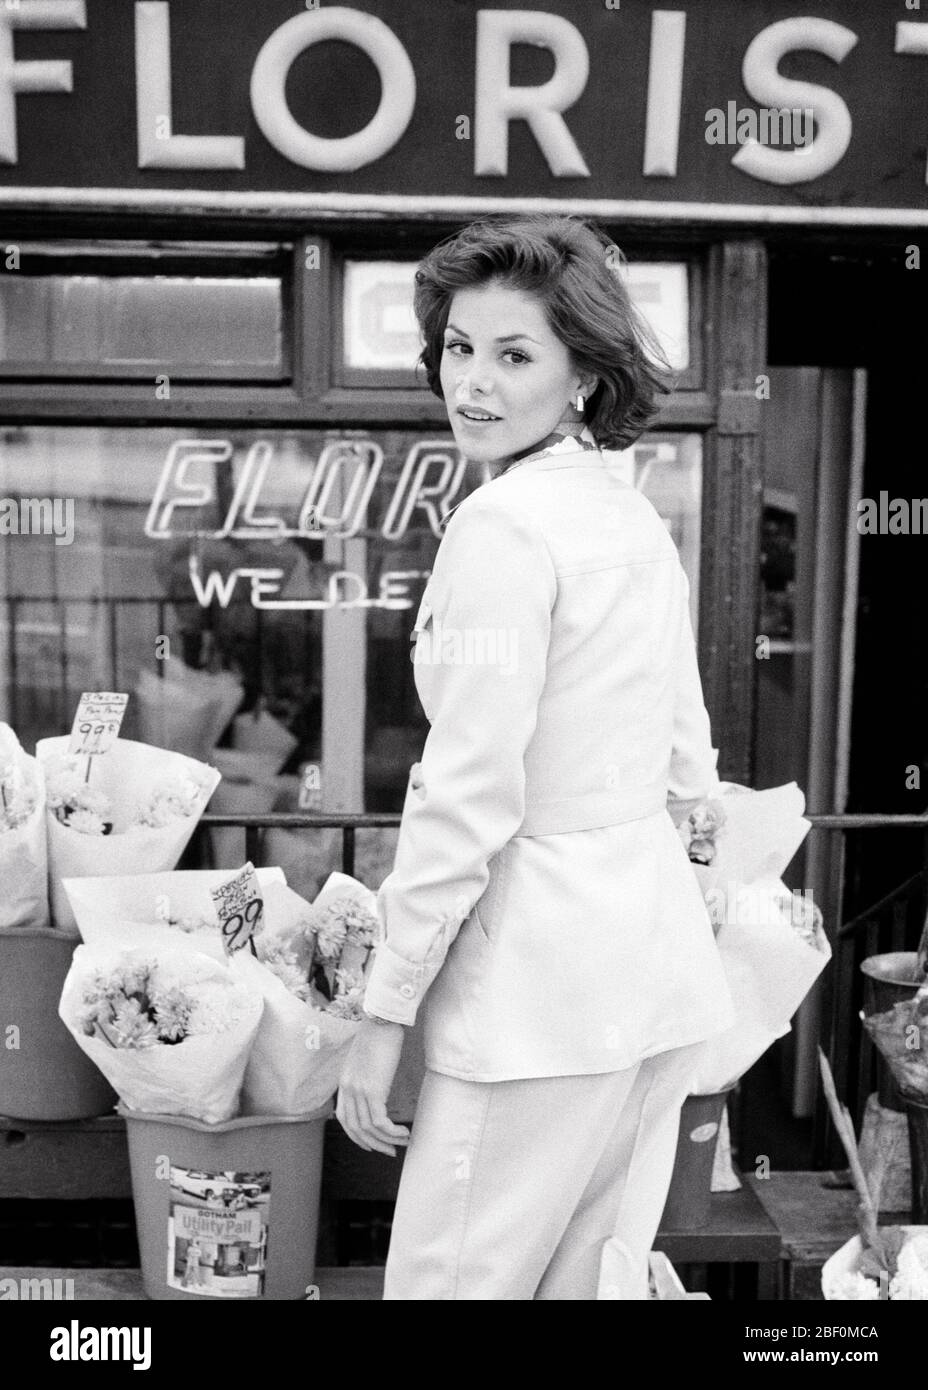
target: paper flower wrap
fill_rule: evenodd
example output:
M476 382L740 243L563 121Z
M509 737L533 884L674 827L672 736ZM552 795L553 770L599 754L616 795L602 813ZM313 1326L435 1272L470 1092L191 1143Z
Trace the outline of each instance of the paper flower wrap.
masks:
M49 891L53 924L69 931L77 925L62 883L62 879L165 871L175 868L220 777L216 770L181 754L119 738L107 753L93 759L88 787L108 803L112 820L111 834L83 833L64 824L47 808ZM67 753L68 736L41 740L37 745L37 757L45 772L46 786ZM189 814L171 815L167 799L157 804L159 790L195 782L197 789L189 804ZM150 812L153 806L169 814L149 816L155 824L135 824L138 814ZM82 773L87 760L78 759Z
M0 784L3 788L4 807L0 809L0 880L4 886L0 898L0 928L47 926L49 921L46 819L44 783L38 763L23 751L10 725L0 723Z
M304 1114L326 1103L337 1089L343 1067L361 1022L338 1015L298 997L267 965L242 951L232 959L232 974L263 994L265 1008L246 1072L242 1102L244 1114ZM349 876L333 872L309 909L311 926L324 921L329 909L348 898L376 918L376 896L367 887ZM297 948L302 964L308 964L314 946L312 930ZM343 958L345 967L363 971L362 951L354 961ZM278 936L284 947L293 936L285 930ZM267 938L258 953L272 944Z
M704 861L694 864L716 932L716 940L737 1015L734 1026L705 1042L698 1061L693 1094L711 1094L733 1086L775 1040L789 1031L791 1019L832 955L819 915L802 897L792 894L780 877L809 830L803 794L795 783L762 792L722 782L718 793L710 799L716 810L707 818L697 815L697 849ZM688 833L685 826L680 829L686 843Z
M62 991L58 1014L88 1057L97 1065L129 1109L183 1116L215 1124L237 1115L244 1072L263 1008L262 996L232 978L225 965L193 951L158 949L156 961L146 948L117 949L84 945L78 946ZM97 992L101 978L112 981L151 962L159 987L193 1002L192 1033L175 1042L151 1041L138 1046L116 1046L86 1032L87 994Z
M190 870L100 878L96 876L62 881L82 939L89 944L149 946L154 952L163 947L199 951L225 964L226 958L211 890L229 881L231 870ZM281 929L309 909L306 902L288 889L282 869L262 866L255 873L265 901L265 914L273 929Z
M907 1238L899 1251L896 1273L888 1281L885 1291L881 1290L879 1281L861 1270L863 1251L860 1235L855 1235L826 1261L822 1269L821 1282L824 1299L828 1301L877 1301L884 1291L890 1301L928 1301L928 1227L912 1225L901 1227Z
M211 672L195 670L174 657L166 666L163 677L147 671L141 672L135 694L138 708L139 726L145 742L158 747L166 747L201 760L207 760L211 750L220 738L242 701L244 690L241 678L230 672Z

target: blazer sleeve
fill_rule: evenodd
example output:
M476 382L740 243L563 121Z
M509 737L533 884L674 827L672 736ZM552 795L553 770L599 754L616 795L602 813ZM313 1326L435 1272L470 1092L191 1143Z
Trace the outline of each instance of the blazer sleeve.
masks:
M367 1012L405 1024L414 1024L420 1002L437 974L462 923L489 883L489 859L511 839L525 816L524 755L536 725L538 703L545 680L552 612L557 590L555 570L545 539L534 522L477 493L471 495L449 520L428 585L432 612L417 640L415 660L428 662L430 728L419 764L419 777L407 790L394 864L376 896L382 933L367 977L363 1007Z
M674 710L673 745L668 786L668 810L676 825L680 825L699 801L721 789L717 770L718 750L712 746L710 720L705 704L698 665L696 644L689 611L690 585L681 564L679 573L682 579L677 650L677 680Z

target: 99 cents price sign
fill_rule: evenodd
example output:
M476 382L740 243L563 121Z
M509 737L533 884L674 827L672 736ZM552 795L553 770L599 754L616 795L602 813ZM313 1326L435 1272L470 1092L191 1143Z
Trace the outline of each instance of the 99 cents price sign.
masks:
M85 692L81 694L70 736L68 754L91 757L106 753L117 740L129 698L128 694L113 692Z
M263 925L263 899L253 865L249 862L231 879L217 888L211 890L211 895L216 905L224 948L227 954L231 955L247 946L257 955L252 938Z

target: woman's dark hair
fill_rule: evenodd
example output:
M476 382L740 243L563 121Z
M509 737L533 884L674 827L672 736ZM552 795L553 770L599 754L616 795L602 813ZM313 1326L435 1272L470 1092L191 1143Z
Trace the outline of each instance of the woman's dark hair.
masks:
M601 448L624 449L635 442L660 411L657 397L673 390L673 372L652 329L633 305L621 272L626 263L622 251L597 227L573 216L531 216L491 218L476 222L434 247L417 269L414 308L425 343L420 356L431 391L441 398L440 365L451 298L458 289L497 280L540 296L552 329L569 351L577 369L597 376L600 382L586 403L585 419Z

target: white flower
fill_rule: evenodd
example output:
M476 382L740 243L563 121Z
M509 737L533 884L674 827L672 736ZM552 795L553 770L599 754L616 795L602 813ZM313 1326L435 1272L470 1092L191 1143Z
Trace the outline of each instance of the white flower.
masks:
M134 823L154 828L160 828L176 820L193 816L199 812L204 789L192 776L182 775L164 781L155 786L138 808L134 817Z
M880 1291L878 1282L857 1271L845 1271L840 1274L832 1275L822 1289L827 1300L844 1301L864 1301L879 1300Z

